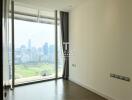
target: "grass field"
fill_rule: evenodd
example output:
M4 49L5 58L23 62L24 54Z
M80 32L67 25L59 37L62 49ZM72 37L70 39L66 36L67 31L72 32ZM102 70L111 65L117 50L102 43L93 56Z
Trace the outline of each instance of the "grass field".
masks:
M54 64L34 64L36 65L32 64L34 65L29 64L31 65L27 64L29 65L23 64L19 65L15 65L15 77L16 79L29 77L36 76L40 76L44 75L45 72L47 75L51 75L55 73L55 68Z

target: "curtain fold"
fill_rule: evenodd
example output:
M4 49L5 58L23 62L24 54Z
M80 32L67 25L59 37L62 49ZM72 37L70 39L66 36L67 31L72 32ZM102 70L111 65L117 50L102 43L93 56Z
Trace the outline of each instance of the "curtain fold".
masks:
M63 50L64 60L64 64L63 79L64 79L68 80L69 78L69 13L67 12L60 11L60 16L61 30L62 42Z

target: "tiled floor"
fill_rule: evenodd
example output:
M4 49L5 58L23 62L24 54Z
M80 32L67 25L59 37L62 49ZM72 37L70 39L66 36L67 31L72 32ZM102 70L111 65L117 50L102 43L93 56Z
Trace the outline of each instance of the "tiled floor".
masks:
M100 96L96 95L96 94L85 89L74 83L69 81L65 81L61 79L60 79L56 81L50 81L39 83L34 84L30 85L20 86L21 87L16 87L14 91L10 92L10 100L107 100L105 99Z

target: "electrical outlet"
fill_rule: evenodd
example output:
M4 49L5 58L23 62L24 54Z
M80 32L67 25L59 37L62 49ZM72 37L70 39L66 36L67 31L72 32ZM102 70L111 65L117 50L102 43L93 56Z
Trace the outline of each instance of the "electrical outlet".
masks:
M115 74L110 73L110 77L122 80L127 81L129 82L130 80L130 78L128 77Z
M125 81L130 81L130 78L126 77L125 76Z
M72 67L76 67L76 64L72 64Z
M115 77L115 74L110 74L110 77Z

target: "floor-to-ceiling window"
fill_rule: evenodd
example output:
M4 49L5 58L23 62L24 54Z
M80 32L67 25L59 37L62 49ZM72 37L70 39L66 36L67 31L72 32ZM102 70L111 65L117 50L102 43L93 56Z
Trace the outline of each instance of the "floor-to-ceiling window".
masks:
M26 81L38 79L47 78L55 78L55 61L54 57L55 53L55 33L54 24L50 24L42 23L31 22L19 20L15 20L15 76L16 82L19 81Z
M16 6L16 8L14 14L14 60L14 68L15 84L18 84L41 80L53 79L56 78L56 71L55 61L57 60L58 63L57 68L58 72L58 76L57 77L62 77L63 67L62 45L61 41L60 28L59 18L57 18L58 22L59 23L55 24L55 12L53 11L43 11L24 7ZM12 54L12 50L11 46L12 44L10 40L11 39L13 38L10 32L9 39L9 54L10 58L11 58ZM58 37L57 42L58 46L56 47L55 41L55 37L56 33L55 32L55 25L59 26L58 27ZM57 54L58 59L55 59L55 48L58 48ZM10 59L9 60L9 68L12 69L11 65L12 59ZM12 74L10 74L10 78L11 76ZM10 72L11 73L11 69Z

